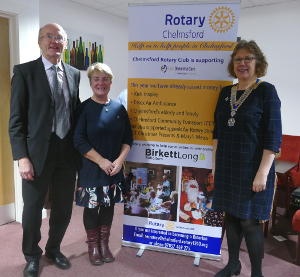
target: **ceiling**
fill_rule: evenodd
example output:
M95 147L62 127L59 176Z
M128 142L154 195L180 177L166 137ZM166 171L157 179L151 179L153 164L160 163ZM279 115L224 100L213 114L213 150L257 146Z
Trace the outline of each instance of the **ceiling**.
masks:
M210 2L206 0L193 1L175 0L116 0L69 0L69 1L77 3L81 5L85 6L113 15L123 18L128 18L128 3L132 4L141 3L145 4L158 3L172 3L181 2L179 3L188 2L192 3L195 2ZM241 9L244 9L253 7L258 6L271 5L281 3L291 2L297 0L241 0ZM220 2L230 2L234 2L231 0L223 0ZM220 1L209 1L213 3Z

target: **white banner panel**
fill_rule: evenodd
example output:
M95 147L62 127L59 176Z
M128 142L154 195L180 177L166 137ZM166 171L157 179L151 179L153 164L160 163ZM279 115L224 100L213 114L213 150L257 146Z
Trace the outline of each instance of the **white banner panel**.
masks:
M214 186L209 176L212 164L212 133L214 121L213 116L220 89L232 82L227 71L227 66L236 41L240 2L234 1L230 3L199 3L143 5L129 5L129 53L128 110L134 134L134 142L126 163L127 184L131 190L125 205L125 221L123 231L123 244L164 251L216 258L220 257L222 216L211 210Z

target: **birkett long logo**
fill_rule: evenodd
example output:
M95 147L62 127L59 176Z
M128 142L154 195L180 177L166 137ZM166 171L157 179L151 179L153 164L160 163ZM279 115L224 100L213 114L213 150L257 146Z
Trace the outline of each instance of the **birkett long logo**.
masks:
M218 33L222 33L226 32L231 29L235 22L235 17L233 11L228 7L222 6L214 9L211 14L209 18L209 23L211 27L214 31Z
M189 153L185 152L183 153L179 151L175 150L172 150L168 151L159 149L159 150L152 149L148 148L146 148L145 151L145 157L150 160L162 160L166 158L168 158L180 160L190 160L194 162L198 162L200 160L205 160L205 158L206 158L204 153L197 154L193 153Z

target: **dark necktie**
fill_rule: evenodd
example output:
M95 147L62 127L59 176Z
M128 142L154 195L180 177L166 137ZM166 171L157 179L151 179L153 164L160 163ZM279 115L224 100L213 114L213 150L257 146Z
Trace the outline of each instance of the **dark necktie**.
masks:
M58 73L60 69L59 68L58 66L53 65L52 68L54 72L53 81L53 96L55 107L55 121L54 119L55 132L61 139L65 137L69 130L70 126L68 109L67 108L65 98L63 92L63 81L59 75Z

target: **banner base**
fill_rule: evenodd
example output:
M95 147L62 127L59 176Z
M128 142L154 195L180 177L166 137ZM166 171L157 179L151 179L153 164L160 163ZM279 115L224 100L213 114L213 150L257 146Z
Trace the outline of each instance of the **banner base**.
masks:
M121 246L126 246L135 248L139 248L139 249L136 255L137 257L141 257L146 249L147 250L148 250L160 252L164 252L172 254L176 254L189 256L194 257L193 265L195 266L199 266L200 264L200 260L201 258L213 260L221 260L221 254L219 255L210 254L187 251L182 251L173 249L169 249L161 247L153 246L137 243L126 241L123 240L121 244L123 245Z
M199 266L200 264L201 255L196 255L195 254L194 263L193 262L194 266Z
M140 248L137 253L136 255L137 257L141 257L143 255L144 251L144 247L140 247Z

